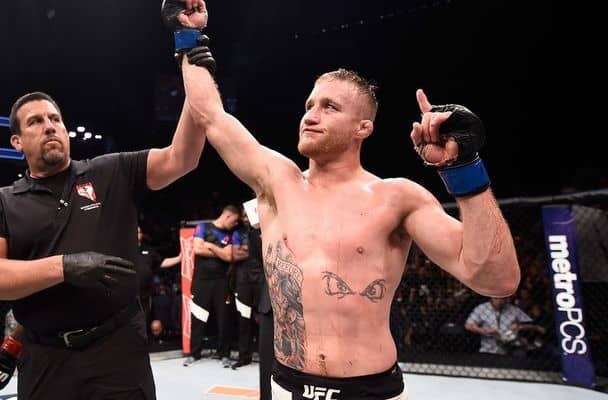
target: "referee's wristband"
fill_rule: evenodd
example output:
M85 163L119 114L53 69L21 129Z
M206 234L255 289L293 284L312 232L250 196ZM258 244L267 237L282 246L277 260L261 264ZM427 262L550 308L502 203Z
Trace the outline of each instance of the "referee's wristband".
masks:
M13 357L18 358L21 352L22 346L21 342L16 339L12 336L7 336L2 343L0 347L3 351L4 350L13 356Z
M179 52L182 50L188 50L198 46L197 39L201 34L201 31L196 29L182 29L174 32L174 40L175 52Z
M452 167L439 168L438 172L449 194L456 197L468 196L480 193L486 190L490 185L490 181L484 165L480 158L476 157L474 160L468 163Z

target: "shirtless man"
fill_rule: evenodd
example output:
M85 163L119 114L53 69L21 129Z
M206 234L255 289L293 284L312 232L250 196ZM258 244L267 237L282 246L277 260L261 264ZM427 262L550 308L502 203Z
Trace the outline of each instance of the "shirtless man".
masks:
M365 170L360 163L362 141L372 133L377 105L372 87L354 72L342 70L327 73L318 78L305 104L305 112L300 123L298 151L309 159L309 168L302 172L293 161L261 145L239 121L225 111L213 78L206 67L211 57L208 42L189 51L181 64L187 98L195 119L229 168L256 192L263 242L265 271L268 280L274 313L276 362L273 371L273 399L407 399L407 394L397 362L396 347L389 328L389 311L394 292L401 279L410 244L414 241L430 259L472 289L487 296L508 296L516 290L521 276L510 231L497 205L481 162L476 156L482 142L483 126L474 114L460 106L432 106L421 89L416 94L423 120L414 123L411 138L424 161L438 168L450 193L456 194L462 222L446 214L437 199L423 187L406 178L382 179ZM443 123L451 132L439 131Z

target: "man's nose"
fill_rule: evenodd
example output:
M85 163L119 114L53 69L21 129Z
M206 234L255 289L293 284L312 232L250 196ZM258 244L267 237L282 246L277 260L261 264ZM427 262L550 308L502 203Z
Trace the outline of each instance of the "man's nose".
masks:
M319 123L319 111L314 108L312 108L306 112L304 116L304 123L307 125L313 125Z
M45 134L48 135L55 134L56 132L56 130L54 122L49 118L45 118L44 129Z

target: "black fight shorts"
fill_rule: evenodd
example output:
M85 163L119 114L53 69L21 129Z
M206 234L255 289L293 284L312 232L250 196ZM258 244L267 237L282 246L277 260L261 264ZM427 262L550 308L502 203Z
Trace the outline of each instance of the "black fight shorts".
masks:
M355 377L341 378L330 378L307 374L287 367L275 360L273 367L271 386L272 386L272 400L308 400L312 399L319 400L407 400L407 392L401 370L397 363L387 371L375 374Z

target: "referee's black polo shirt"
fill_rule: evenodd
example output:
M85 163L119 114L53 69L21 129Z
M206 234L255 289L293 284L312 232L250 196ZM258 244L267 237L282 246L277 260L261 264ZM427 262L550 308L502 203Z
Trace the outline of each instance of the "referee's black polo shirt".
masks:
M138 152L106 154L90 160L78 161L72 160L69 169L64 174L64 182L47 182L30 178L29 173L11 186L0 189L0 236L8 240L8 259L32 260L54 255L91 251L121 257L136 262L138 249L137 236L138 215L137 206L142 197L147 193L146 174L148 150ZM26 328L38 333L53 333L97 326L121 309L135 301L136 289L135 275L116 275L118 283L109 291L101 286L97 288L80 288L63 283L15 301L13 308L16 319ZM54 194L50 187L55 187Z

